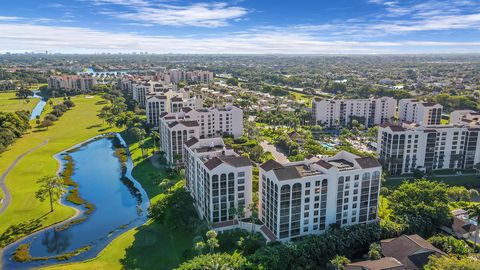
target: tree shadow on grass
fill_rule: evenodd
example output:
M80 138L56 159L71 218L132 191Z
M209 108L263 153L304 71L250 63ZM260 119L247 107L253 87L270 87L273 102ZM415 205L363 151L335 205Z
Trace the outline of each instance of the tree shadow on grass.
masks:
M97 128L102 126L102 124L97 124L95 125L91 125L86 128L87 129Z
M10 225L0 236L0 247L4 247L14 242L18 239L22 237L33 233L41 228L43 224L42 223L46 218L46 216L51 212L49 212L38 218L32 219L28 221L16 224Z
M176 267L185 260L187 254L191 253L191 249L194 236L189 232L182 232L176 231L164 225L154 222L150 222L138 228L132 245L125 250L126 254L120 261L123 269L137 269L141 270L145 269L168 270L172 269Z

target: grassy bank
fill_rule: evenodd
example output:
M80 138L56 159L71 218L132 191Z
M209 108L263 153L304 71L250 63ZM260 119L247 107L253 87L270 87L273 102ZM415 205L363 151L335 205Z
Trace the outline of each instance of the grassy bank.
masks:
M186 232L173 230L167 226L149 221L144 225L123 234L114 240L95 258L84 262L67 264L45 268L46 269L66 270L97 269L155 269L164 270L171 269L179 265L183 259L184 252L191 248L195 235L191 232ZM156 179L168 178L174 180L178 180L178 178L172 178L165 170L156 168L152 164L149 159L143 158L138 143L133 140L128 134L124 133L123 137L129 145L129 149L132 156L135 166L133 170L133 175L136 180L140 182L147 193L151 202L160 199L163 195L162 190L152 179L152 175L156 175ZM151 153L151 149L147 152Z
M15 143L10 149L0 155L0 172L5 171L10 164L21 154L48 140L47 144L22 158L5 179L12 196L12 202L4 213L0 215L0 245L52 224L60 222L72 216L75 212L73 208L61 206L57 201L54 206L55 211L50 213L48 202L41 202L34 197L39 185L35 182L42 176L54 174L59 169L59 165L53 156L58 153L92 137L110 131L116 131L107 127L96 115L103 105L99 104L101 97L93 97L77 96L72 99L77 105L67 112L47 130L43 129L32 129ZM50 105L47 105L45 111L51 110Z
M13 112L17 111L22 110L32 111L33 109L37 104L37 103L41 100L37 98L27 99L18 99L15 94L15 92L6 92L0 91L0 111L9 112Z

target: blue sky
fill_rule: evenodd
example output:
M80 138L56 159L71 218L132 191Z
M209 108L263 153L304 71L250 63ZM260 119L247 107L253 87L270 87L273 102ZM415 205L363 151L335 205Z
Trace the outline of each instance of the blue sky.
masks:
M320 0L273 1L251 0L212 1L154 0L18 0L3 2L0 11L0 52L47 51L69 53L122 52L181 53L223 53L350 54L416 53L459 53L480 52L480 0Z

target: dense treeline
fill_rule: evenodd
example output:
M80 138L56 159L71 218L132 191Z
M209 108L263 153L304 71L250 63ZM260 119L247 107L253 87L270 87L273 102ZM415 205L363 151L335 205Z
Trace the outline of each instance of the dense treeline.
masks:
M47 79L48 75L42 72L27 70L20 69L13 72L8 72L8 71L4 69L0 69L0 80L9 80L20 81L23 83L28 85L42 83L47 83Z
M26 111L18 111L13 113L11 112L0 112L0 153L6 150L8 146L12 144L16 139L21 137L25 131L30 128L29 121L29 113Z

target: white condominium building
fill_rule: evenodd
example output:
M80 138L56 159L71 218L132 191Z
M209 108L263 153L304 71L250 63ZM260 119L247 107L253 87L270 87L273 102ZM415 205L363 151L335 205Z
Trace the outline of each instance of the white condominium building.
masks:
M195 109L201 109L203 106L203 100L201 96L197 96L190 98L188 92L182 92L169 91L163 92L150 93L146 95L146 107L147 123L151 124L154 128L159 126L160 115L166 112L169 113L174 113L181 112L183 107L187 107Z
M384 168L392 174L412 173L416 169L427 172L438 169L471 169L480 162L480 154L479 123L475 122L467 124L445 125L427 125L407 124L405 123L401 126L381 126L378 131L378 144L377 151Z
M287 241L301 236L313 234L321 234L332 224L337 224L341 226L371 222L377 220L377 209L380 187L381 165L376 159L369 157L360 157L348 152L342 151L333 157L321 159L315 158L296 163L281 164L275 161L269 161L260 166L259 172L260 180L260 219L280 241Z
M70 90L83 91L83 92L91 90L97 83L96 79L87 75L66 75L62 76L50 76L47 81L49 89L60 90Z
M221 138L213 138L201 139L193 138L187 141L184 145L186 186L194 200L195 207L203 219L213 224L230 221L249 216L248 206L252 201L252 162L246 157L239 156L231 148L226 146Z
M480 122L480 113L472 110L456 110L450 113L450 124L467 124L475 121Z
M409 122L416 123L422 125L439 125L441 121L441 118L443 106L436 103L424 102L414 99L401 99L398 106L399 120L402 122Z
M175 113L165 113L160 116L159 128L161 136L161 150L165 152L166 157L168 164L183 163L182 144L193 137L200 139L207 138L218 137L225 134L229 134L237 138L243 135L243 111L234 105L229 105L224 108L218 108L214 107L206 109L195 110L189 107L183 107L181 112Z
M200 138L204 138L217 136L221 136L224 134L230 134L237 138L243 135L243 110L233 105L227 105L221 108L215 107L206 108L195 110L188 108L183 109L185 114L198 121L200 126Z
M146 105L146 99L148 94L153 93L162 93L170 91L172 91L176 92L177 90L177 86L172 84L164 84L160 82L150 81L146 81L148 82L143 82L133 83L132 86L132 96L134 100L138 102L141 107L145 107Z
M160 118L159 132L160 134L160 149L164 154L168 164L174 164L183 163L183 144L187 141L193 138L199 138L199 123L195 120L191 120L190 117L178 114L172 114L164 113Z
M381 124L392 121L392 119L395 115L397 103L395 99L390 97L382 97L375 99L330 99L314 98L312 101L312 113L316 124L325 125L329 127L336 126L345 126L350 124L353 119L355 119L366 126L372 126L376 124Z

